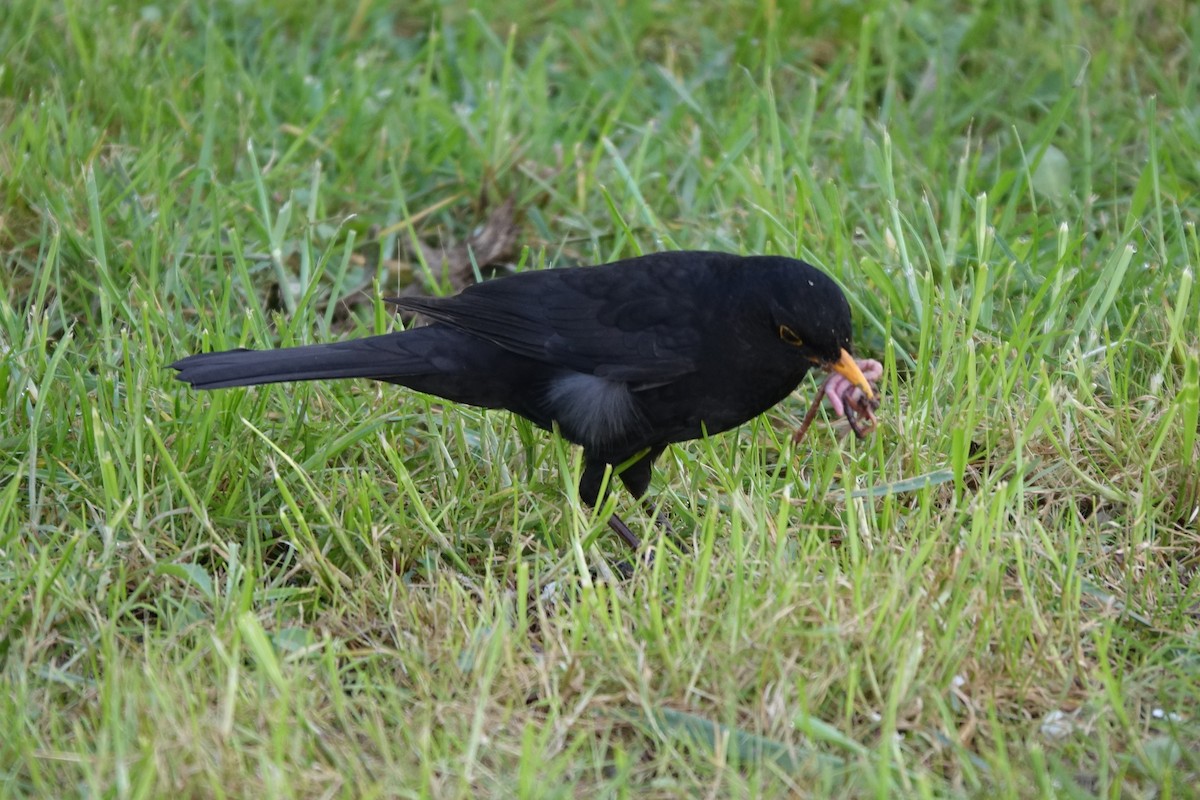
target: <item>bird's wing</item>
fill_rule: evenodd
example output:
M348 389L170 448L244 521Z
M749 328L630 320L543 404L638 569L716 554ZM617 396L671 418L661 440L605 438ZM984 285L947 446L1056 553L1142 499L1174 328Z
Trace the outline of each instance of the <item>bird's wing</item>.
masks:
M705 310L695 299L697 287L685 285L693 272L672 263L649 269L645 264L614 265L534 271L474 285L448 298L400 298L389 302L490 341L522 356L643 388L672 381L697 369L707 318Z

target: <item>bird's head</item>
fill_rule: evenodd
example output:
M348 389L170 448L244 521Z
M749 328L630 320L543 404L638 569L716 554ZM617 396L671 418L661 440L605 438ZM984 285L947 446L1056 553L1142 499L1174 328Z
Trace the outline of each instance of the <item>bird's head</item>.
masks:
M781 345L793 349L797 355L811 362L824 371L841 373L869 399L874 396L871 385L852 356L852 332L850 308L845 296L836 283L823 272L808 264L790 259L778 259L780 269L776 273L782 280L776 281L771 301L771 324Z

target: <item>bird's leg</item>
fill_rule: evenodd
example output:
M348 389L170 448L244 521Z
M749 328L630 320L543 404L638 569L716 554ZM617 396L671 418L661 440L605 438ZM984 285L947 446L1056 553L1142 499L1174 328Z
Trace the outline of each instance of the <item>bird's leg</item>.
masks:
M610 528L620 536L635 553L641 550L641 541L615 513L609 517L608 523ZM632 577L634 573L634 566L630 559L622 559L612 567L621 577L627 579ZM654 563L656 549L650 546L641 557L642 563L648 566Z
M614 513L609 517L608 526L635 552L641 549L641 541L621 519L618 515Z
M606 464L602 461L589 460L586 464L580 483L579 490L580 499L589 506L594 507L600 503L603 499L601 490L605 483ZM609 517L608 525L632 550L637 551L641 546L641 540L615 513Z
M645 452L643 456L627 466L620 474L622 482L635 497L643 497L648 489L654 460L663 452L664 447L654 447ZM580 499L593 507L603 499L601 491L607 462L599 459L587 461L580 483ZM639 551L642 544L641 540L617 514L609 516L608 525L633 551ZM644 508L656 519L656 523L669 533L673 531L665 516L659 513L651 501L645 499ZM652 561L654 553L650 552L647 556L647 562Z
M653 517L657 526L661 529L669 536L675 538L675 531L668 517L661 509L659 504L647 498L642 501L643 508L649 516Z
M642 506L649 515L654 518L657 525L672 536L673 530L668 519L658 509L655 503L645 496L649 487L653 463L666 447L654 447L620 473L622 483L635 497L642 498ZM610 527L620 535L625 542L636 551L640 550L641 542L615 514L609 520ZM655 548L648 548L641 561L648 565L654 562Z
M638 460L627 466L620 474L622 482L634 497L642 498L642 506L646 513L654 519L656 524L669 535L674 536L674 531L666 515L661 512L654 501L645 496L649 488L654 462L665 449L663 445L649 448Z

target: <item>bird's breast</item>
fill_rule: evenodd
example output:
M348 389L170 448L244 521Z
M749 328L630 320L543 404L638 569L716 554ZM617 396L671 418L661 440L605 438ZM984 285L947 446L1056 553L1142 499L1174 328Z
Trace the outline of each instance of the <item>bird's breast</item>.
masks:
M722 432L738 426L763 413L783 400L795 389L807 371L807 366L798 366L788 369L758 369L745 364L731 367L719 373L704 371L691 375L686 379L639 395L642 406L651 417L650 428L672 432L663 441L681 441Z

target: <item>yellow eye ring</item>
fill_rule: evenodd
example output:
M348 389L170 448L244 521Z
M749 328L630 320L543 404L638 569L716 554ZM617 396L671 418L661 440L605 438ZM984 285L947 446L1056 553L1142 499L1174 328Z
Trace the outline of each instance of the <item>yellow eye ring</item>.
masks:
M785 325L780 325L778 332L781 339L788 344L795 346L803 346L803 340L789 327Z

